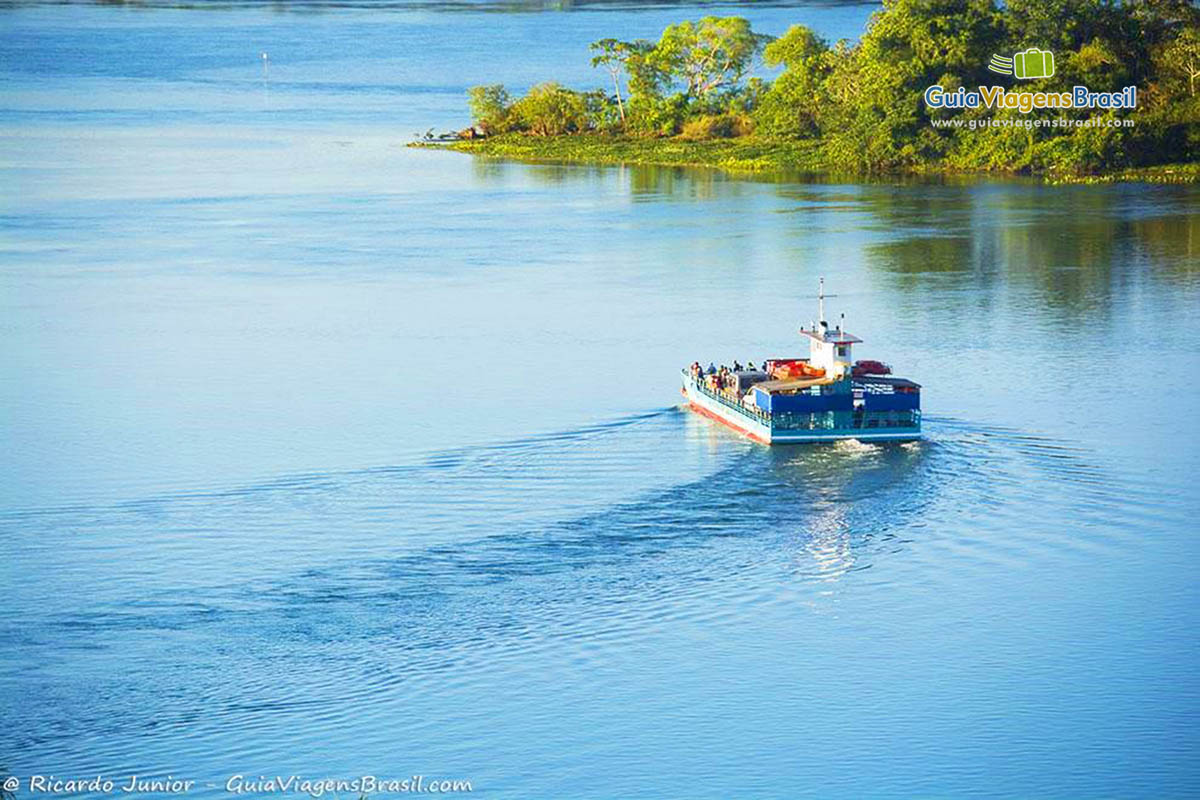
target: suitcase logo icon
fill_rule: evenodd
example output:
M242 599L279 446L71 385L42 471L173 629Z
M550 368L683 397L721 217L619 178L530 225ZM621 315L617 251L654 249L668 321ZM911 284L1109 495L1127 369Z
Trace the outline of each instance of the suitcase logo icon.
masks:
M1032 79L1052 77L1055 73L1053 53L1049 51L1032 48L1015 54L1011 58L997 55L992 56L988 66L989 70L999 74L1014 75L1019 79Z

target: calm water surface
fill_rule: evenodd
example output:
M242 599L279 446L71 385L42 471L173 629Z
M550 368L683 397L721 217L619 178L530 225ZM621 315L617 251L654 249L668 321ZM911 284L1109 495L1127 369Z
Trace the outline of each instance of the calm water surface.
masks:
M1180 186L1045 187L1015 182L844 185L742 180L707 171L520 165L404 148L413 133L464 125L464 88L477 82L599 84L587 65L587 42L603 36L652 37L670 21L728 8L588 6L572 12L515 13L436 6L179 9L29 5L0 8L0 544L0 765L17 775L171 774L199 780L196 796L219 797L230 774L469 778L482 797L1179 797L1200 795L1196 534L1200 350L1200 191ZM826 276L862 352L925 384L926 441L904 446L756 447L678 409L677 369L689 362L799 353L818 275ZM870 6L736 7L770 34L802 21L832 39L858 33Z

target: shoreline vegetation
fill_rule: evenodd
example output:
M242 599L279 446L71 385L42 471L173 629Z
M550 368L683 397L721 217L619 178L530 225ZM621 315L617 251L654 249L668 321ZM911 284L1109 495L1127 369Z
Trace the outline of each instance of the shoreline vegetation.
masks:
M777 38L754 32L746 18L711 16L666 27L658 41L602 39L592 44L592 65L605 77L604 88L581 92L547 81L514 98L502 84L473 86L467 95L473 125L447 140L413 142L483 156L542 162L707 167L747 173L785 172L838 177L975 174L1026 175L1052 183L1136 182L1200 182L1200 9L1190 0L1010 0L884 0L859 41L830 44L799 24ZM933 85L950 94L1001 85L1009 95L1059 96L1081 85L1089 92L1116 93L1136 85L1137 107L1048 108L1024 114L1018 105L930 108L925 91ZM1053 52L1055 66L1051 77L1018 80L988 70L993 55L1019 53L1033 46ZM763 64L778 72L772 81L753 76Z
M676 139L638 139L595 134L566 134L540 140L515 133L491 137L434 142L412 142L411 147L456 151L482 157L537 163L618 166L642 166L710 168L737 174L791 174L811 177L884 179L888 178L929 176L1021 177L1022 173L1014 171L953 169L935 164L877 173L845 171L830 167L823 159L817 142L799 142L748 137L738 139L694 142ZM1050 184L1092 184L1122 182L1169 183L1200 183L1200 162L1179 162L1140 167L1117 168L1091 173L1036 173L1028 175Z

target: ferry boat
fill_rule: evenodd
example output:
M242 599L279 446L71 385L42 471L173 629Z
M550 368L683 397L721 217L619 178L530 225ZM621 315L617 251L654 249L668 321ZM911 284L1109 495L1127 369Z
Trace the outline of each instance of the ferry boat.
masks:
M809 357L767 359L759 370L735 364L734 368L703 367L697 362L683 370L683 393L691 409L726 425L757 442L767 445L856 439L866 441L903 441L921 438L920 384L891 375L891 368L877 361L852 361L852 348L863 341L844 330L844 313L834 329L824 317L824 279L819 280L818 319L798 332L809 341Z

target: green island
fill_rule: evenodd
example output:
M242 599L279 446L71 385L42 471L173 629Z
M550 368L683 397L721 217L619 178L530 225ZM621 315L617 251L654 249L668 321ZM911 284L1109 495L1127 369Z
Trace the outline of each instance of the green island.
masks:
M858 41L829 43L799 24L777 38L755 32L744 17L710 17L667 26L658 41L603 39L592 44L592 64L604 77L604 87L582 92L550 81L514 97L500 84L472 86L467 96L473 125L448 142L414 142L485 156L544 162L713 167L731 171L870 176L970 173L1029 175L1054 183L1121 181L1197 182L1200 174L1200 10L1190 0L934 0L885 0ZM962 104L957 107L931 107L929 87ZM1050 53L1030 68L1019 59L1032 48ZM1072 106L1074 87L1087 87L1089 107ZM1021 65L1015 75L996 74L1013 59ZM763 64L776 74L771 81L755 75ZM985 90L998 85L1007 97L989 98ZM1136 107L1128 108L1129 87L1136 87Z

